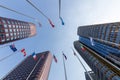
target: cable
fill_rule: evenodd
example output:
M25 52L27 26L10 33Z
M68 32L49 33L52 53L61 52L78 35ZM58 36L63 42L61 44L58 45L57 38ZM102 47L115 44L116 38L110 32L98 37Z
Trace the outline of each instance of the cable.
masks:
M32 19L36 21L37 22L39 23L37 24L41 24L41 23L37 21L39 20L35 18L26 14L22 13L12 9L2 5L0 5L0 7L8 10L16 13L24 16Z
M12 56L18 52L20 51L17 51L13 53L0 59L0 62L2 62L2 61L7 59Z
M59 18L61 15L61 0L59 0Z
M41 14L47 19L48 19L49 22L52 27L54 28L55 26L50 19L51 18L49 18L39 9L31 2L29 0L25 0L33 7Z
M41 10L36 7L33 3L28 0L25 0L31 5L39 12L45 17L48 19L49 19Z

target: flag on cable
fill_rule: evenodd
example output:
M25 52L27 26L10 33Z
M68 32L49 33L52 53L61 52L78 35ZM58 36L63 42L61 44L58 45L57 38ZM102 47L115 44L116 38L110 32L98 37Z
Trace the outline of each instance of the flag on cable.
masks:
M67 60L67 59L66 55L62 52L65 59Z
M49 18L48 20L49 22L52 27L54 28L55 26Z
M42 24L39 22L38 23L38 24L41 28Z
M64 21L63 21L62 17L59 17L61 21L62 25L64 25Z
M12 51L15 52L17 51L17 49L14 44L13 44L9 46Z
M57 59L55 55L53 55L54 60L57 64Z
M83 52L84 50L85 52L85 49L81 43L80 46Z
M95 45L92 37L90 37L90 41L92 46L94 46Z
M24 48L20 51L22 52L24 56L26 56L26 52Z
M36 54L35 53L34 51L32 54L33 59L36 60L37 58Z

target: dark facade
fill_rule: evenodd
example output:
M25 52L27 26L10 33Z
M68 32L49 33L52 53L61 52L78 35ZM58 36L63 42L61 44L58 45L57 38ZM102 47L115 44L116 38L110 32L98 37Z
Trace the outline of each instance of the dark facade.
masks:
M2 44L13 41L18 40L29 37L34 36L36 33L36 28L34 24L32 23L23 21L11 19L10 18L6 18L0 17L0 44Z
M99 79L96 79L96 77L93 71L88 71L88 72L85 72L85 77L86 77L86 80L99 80ZM88 74L90 74L88 75ZM89 76L90 75L90 76Z
M47 80L48 78L50 68L52 60L52 56L50 52L49 51L45 51L47 52L39 53L35 56L37 56L37 58L35 61L32 56L32 55L29 56L23 61L14 69L7 75L1 80Z
M76 49L83 58L87 63L93 71L98 79L103 80L120 80L120 23L118 22L114 23L98 24L94 25L80 26L77 33L79 37L79 40L74 42L74 45ZM82 45L85 49L87 51L82 51L81 46Z

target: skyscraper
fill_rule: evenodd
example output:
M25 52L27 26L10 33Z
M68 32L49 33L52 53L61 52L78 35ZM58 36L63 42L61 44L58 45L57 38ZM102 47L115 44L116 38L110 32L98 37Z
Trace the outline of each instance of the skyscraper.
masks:
M28 37L32 37L32 36L36 35L36 28L35 24L28 22L17 20L15 20L13 19L0 17L0 44L2 44L10 42L17 40L23 39Z
M36 54L36 58L35 61L32 55L29 56L24 60L15 68L2 79L5 80L47 80L48 78L49 73L52 60L52 55L49 51L45 51L47 52L44 52Z
M100 24L92 25L80 26L77 33L79 37L79 40L74 42L74 46L75 48L83 58L93 71L97 80L120 80L120 60L119 55L120 57L120 50L119 52L120 46L120 28L119 26L120 22L116 22L114 23L110 23ZM84 50L81 49L84 48Z

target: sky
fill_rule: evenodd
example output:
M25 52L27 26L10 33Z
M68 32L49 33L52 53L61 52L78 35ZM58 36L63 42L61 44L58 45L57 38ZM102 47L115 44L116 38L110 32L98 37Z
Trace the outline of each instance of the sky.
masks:
M65 23L65 26L61 25L60 18L59 20L58 0L31 0L32 4L33 3L50 18L55 25L55 28L52 28L45 17L43 16L24 0L0 0L0 5L3 5L23 13L34 17L40 20L42 27L39 27L39 26L36 21L26 17L7 10L0 8L0 16L3 17L11 18L25 21L30 22L36 24L37 31L37 35L33 37L17 41L14 42L17 48L18 49L25 48L27 53L27 56L31 54L34 50L36 53L43 52L49 50L53 54L55 54L58 60L58 63L52 62L51 68L48 80L65 80L64 75L63 63L62 58L62 51L64 51L64 52L68 58L66 62L65 60L67 74L68 80L85 80L84 71L85 73L85 71L82 66L77 59L73 54L71 47L73 47L73 42L79 39L78 35L77 34L77 28L80 26L87 25L104 23L115 22L119 22L120 20L120 4L119 6L120 1L118 0L69 0L61 0L62 2L61 15ZM13 56L1 62L0 63L0 79L4 76L10 71L23 60L26 58L20 53L18 53ZM13 53L10 49L9 47L3 47L5 48L0 48L0 59L5 56L10 54ZM80 55L79 57L82 61L89 72L90 69L83 59L82 59ZM4 46L0 45L0 47ZM7 43L10 44L12 43Z

